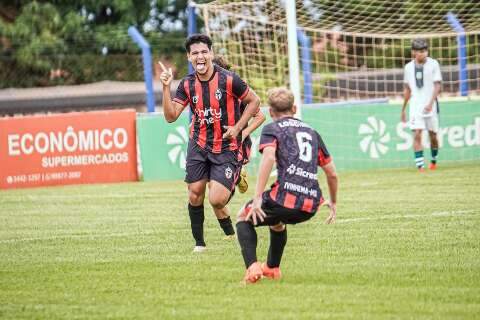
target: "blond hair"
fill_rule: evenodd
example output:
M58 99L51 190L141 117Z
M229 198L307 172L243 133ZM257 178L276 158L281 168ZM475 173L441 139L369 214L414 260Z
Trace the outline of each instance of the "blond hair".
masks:
M284 87L278 87L270 89L267 93L268 104L275 112L280 113L284 113L292 110L294 103L294 96L292 92L288 89Z

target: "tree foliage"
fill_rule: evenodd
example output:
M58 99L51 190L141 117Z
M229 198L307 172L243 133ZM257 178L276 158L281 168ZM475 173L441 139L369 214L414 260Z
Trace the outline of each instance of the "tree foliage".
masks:
M0 67L3 71L0 77L0 87L17 87L92 82L106 79L119 80L140 80L142 76L139 54L139 50L128 35L127 31L129 26L136 26L151 43L154 54L161 54L167 51L170 56L176 56L171 60L180 60L180 56L184 57L182 45L186 32L186 14L187 0L176 1L170 0L144 1L134 0L38 1L16 0L3 0L0 9Z

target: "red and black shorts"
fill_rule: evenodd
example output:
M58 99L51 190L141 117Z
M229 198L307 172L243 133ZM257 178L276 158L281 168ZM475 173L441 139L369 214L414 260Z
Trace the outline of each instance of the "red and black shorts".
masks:
M280 223L287 224L295 224L304 222L310 219L315 216L316 212L310 213L306 212L296 209L292 209L284 207L274 201L270 197L270 191L265 191L262 196L262 204L261 209L265 212L266 216L263 222L259 222L256 226L271 226L276 225ZM250 210L253 200L249 200L245 206L246 214Z
M238 162L237 157L237 151L232 151L228 150L218 154L212 153L201 149L195 142L189 141L186 161L186 173L185 182L190 183L196 182L204 179L217 181L231 191L233 191L235 187L235 183L239 174L241 167Z

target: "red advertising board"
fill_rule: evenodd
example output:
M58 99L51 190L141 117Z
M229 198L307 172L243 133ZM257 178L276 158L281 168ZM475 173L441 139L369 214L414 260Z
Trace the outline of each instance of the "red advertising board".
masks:
M0 118L0 188L18 188L67 184L94 183L105 183L137 180L137 162L135 124L136 118L135 110L117 110L113 111L101 111L7 118Z

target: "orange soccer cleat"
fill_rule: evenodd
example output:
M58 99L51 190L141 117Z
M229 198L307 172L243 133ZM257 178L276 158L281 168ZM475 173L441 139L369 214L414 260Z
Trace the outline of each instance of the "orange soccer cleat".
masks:
M281 278L282 276L281 271L279 267L273 268L268 267L267 263L262 263L261 267L263 276L272 279L277 280Z
M250 265L246 271L244 279L245 284L251 284L255 283L261 279L262 277L262 268L259 262L254 262L254 263Z
M429 168L431 170L436 170L437 166L436 163L430 163Z
M424 167L418 167L418 172L422 173L426 172L425 171Z

